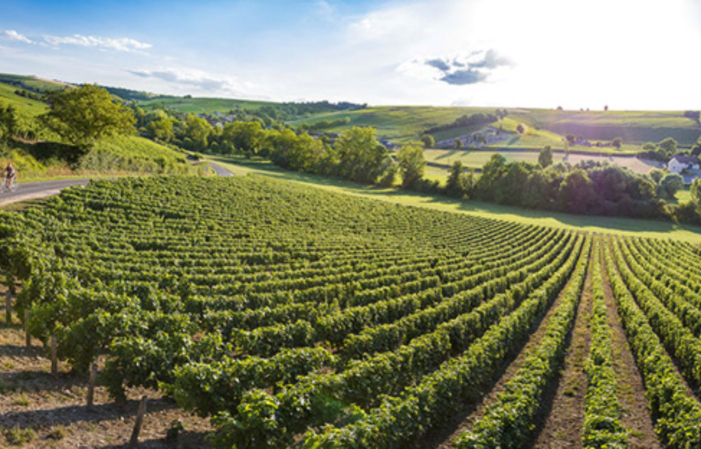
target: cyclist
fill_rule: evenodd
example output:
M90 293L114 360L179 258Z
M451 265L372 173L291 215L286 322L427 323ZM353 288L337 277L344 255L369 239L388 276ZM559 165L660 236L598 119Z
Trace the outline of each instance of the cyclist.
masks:
M3 172L3 174L6 180L6 186L9 190L11 188L16 176L16 172L14 168L11 163L12 162L8 162L8 164L6 168Z

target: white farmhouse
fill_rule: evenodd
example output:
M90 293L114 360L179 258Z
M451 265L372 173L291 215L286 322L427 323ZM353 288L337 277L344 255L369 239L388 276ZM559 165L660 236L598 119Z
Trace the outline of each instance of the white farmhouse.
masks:
M668 162L668 168L671 173L676 173L678 174L685 170L699 170L699 158L695 156L675 156Z

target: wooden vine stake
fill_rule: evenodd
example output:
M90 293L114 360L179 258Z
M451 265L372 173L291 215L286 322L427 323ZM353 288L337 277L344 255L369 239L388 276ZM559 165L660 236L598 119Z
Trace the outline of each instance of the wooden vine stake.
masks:
M51 371L52 375L57 375L58 371L57 351L56 344L56 338L54 334L52 334L50 338L51 352Z
M31 337L29 331L29 319L30 315L29 310L25 310L24 317L25 336L25 340L26 348L31 348Z
M146 411L146 405L147 397L143 396L140 403L136 419L135 424L131 437L128 448L131 449L135 449L137 448L140 430L143 423L144 416Z
M89 379L89 383L87 397L87 409L92 412L93 409L94 395L94 391L96 382L97 370L97 364L93 363L90 370Z

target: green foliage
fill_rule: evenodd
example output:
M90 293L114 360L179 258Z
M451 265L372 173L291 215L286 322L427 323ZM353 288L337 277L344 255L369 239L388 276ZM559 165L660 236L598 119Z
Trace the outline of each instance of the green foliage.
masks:
M657 184L659 184L662 179L665 175L665 172L662 170L657 168L653 168L648 172L648 176Z
M380 167L387 153L385 147L379 144L375 137L375 130L372 128L367 128L353 127L339 137L334 146L338 159L338 164L335 170L342 178L360 182L373 184L382 174Z
M677 192L683 188L684 186L683 178L679 174L673 173L667 173L659 182L660 194L667 198L674 198Z
M608 308L605 300L604 283L601 268L600 243L598 240L595 245L591 263L593 304L590 322L591 341L589 355L585 364L585 370L587 377L587 387L584 426L582 437L582 446L586 448L627 447L628 432L621 423L621 404L617 396L617 384L615 372L613 368L613 356L611 346L611 330L608 323Z
M426 162L423 153L423 149L421 146L414 144L409 144L402 146L397 156L399 169L402 177L402 186L407 189L423 178Z
M552 150L550 146L546 146L539 152L538 162L541 167L546 168L551 165L552 165L553 161L553 155Z
M558 200L567 211L571 213L583 213L588 209L594 194L592 183L587 174L584 170L574 170L566 175L561 184L558 193Z
M695 178L692 183L690 189L692 201L698 205L701 205L701 178Z
M469 195L474 186L475 181L474 178L474 174L471 170L465 174L462 163L459 161L455 161L452 166L450 175L448 177L445 190L447 195L459 198L468 198Z
M421 136L421 141L423 144L425 148L431 148L435 147L435 140L433 136L429 134L425 134Z
M112 97L106 90L94 85L85 85L78 88L59 91L53 91L46 94L50 109L42 118L46 126L72 144L86 148L94 146L100 139L121 135L126 135L134 133L135 118L131 110L114 101Z

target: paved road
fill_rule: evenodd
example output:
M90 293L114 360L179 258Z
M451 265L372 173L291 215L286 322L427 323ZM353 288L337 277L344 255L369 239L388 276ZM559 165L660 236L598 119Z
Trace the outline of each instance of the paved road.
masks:
M0 193L0 206L16 202L58 194L62 190L68 187L79 185L83 186L88 184L89 179L73 179L50 181L41 182L19 183L17 189L13 192L4 192Z
M89 179L85 178L83 179L76 179L49 181L42 182L20 183L16 191L12 192L6 192L0 193L0 207L15 202L44 197L58 194L62 190L68 187L79 185L83 186L88 184ZM215 164L210 164L216 172L218 176L234 176L231 172Z
M226 177L231 176L235 176L231 172L225 169L220 166L210 162L210 166L215 170L218 176L224 176Z

